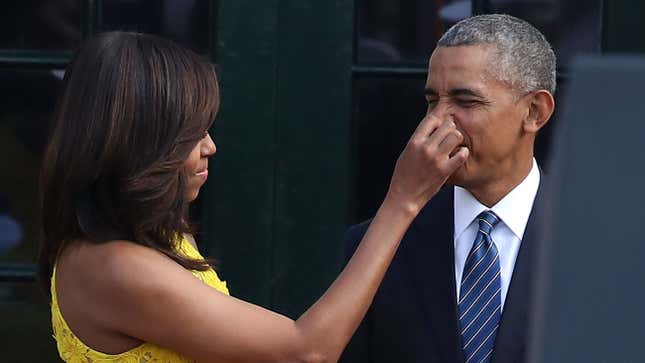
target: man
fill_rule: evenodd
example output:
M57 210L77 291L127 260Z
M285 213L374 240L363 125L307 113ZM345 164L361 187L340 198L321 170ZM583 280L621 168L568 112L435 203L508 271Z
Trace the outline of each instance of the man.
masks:
M532 284L531 270L536 258L531 236L534 232L534 218L544 192L540 186L540 171L532 154L537 133L549 120L554 110L555 72L555 55L542 34L527 22L507 15L482 15L463 20L447 31L439 41L430 59L425 93L428 104L427 114L454 121L464 136L463 146L469 149L469 159L449 179L446 186L426 206L409 228L367 315L341 358L344 363L469 362L524 362L530 309ZM367 222L351 228L348 233L348 249L351 254L367 228Z

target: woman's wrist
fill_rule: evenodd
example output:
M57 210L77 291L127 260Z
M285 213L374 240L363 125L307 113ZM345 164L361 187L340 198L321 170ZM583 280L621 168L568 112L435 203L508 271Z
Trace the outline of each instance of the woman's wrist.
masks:
M381 210L399 215L406 218L414 219L419 212L423 206L418 203L414 202L411 198L406 198L400 195L396 195L390 191L389 191L384 200L381 206Z

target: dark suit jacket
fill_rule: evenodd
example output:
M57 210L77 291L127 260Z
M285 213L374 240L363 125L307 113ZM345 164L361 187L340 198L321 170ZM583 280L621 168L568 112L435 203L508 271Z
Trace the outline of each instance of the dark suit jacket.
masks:
M441 363L464 362L460 332L458 327L454 264L454 236L453 187L445 187L424 208L410 226L365 318L340 359L341 363ZM544 192L541 182L520 248L505 303L492 359L493 363L525 362L533 280L533 266L537 252L533 243L537 231L536 218ZM351 256L368 227L369 221L352 227L347 233L347 256Z

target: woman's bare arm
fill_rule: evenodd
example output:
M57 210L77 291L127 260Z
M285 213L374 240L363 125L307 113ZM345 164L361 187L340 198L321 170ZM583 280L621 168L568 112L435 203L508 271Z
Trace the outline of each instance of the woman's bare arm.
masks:
M260 307L220 293L202 283L189 272L156 251L128 242L114 242L94 247L90 254L77 251L78 265L93 266L92 270L75 278L88 305L86 315L95 325L165 347L203 362L335 362L366 312L407 228L423 206L438 190L452 172L462 165L469 153L459 145L463 139L451 121L444 122L430 115L423 120L398 160L388 193L354 255L342 272L321 298L296 321Z

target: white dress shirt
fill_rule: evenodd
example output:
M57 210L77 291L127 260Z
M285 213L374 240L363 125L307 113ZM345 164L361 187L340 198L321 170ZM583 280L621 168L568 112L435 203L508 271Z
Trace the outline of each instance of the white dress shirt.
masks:
M540 182L540 172L536 162L533 158L533 166L527 177L496 204L491 209L482 204L466 189L459 187L454 187L454 228L455 270L456 290L458 303L462 274L467 256L470 252L478 230L478 222L475 218L482 212L489 209L493 211L501 220L492 231L491 236L498 250L501 272L501 303L503 308L514 267L526 226Z

